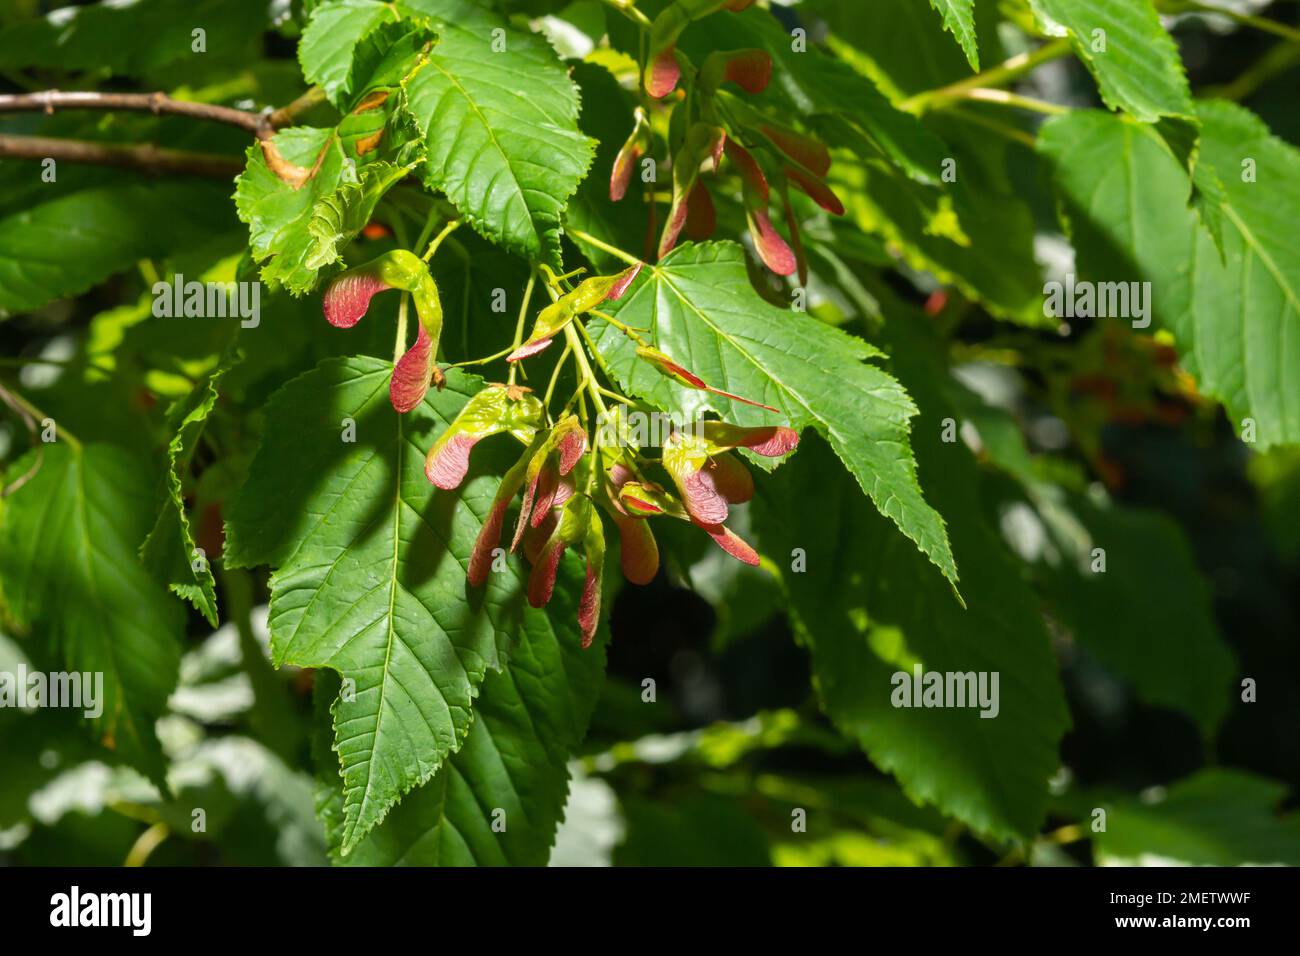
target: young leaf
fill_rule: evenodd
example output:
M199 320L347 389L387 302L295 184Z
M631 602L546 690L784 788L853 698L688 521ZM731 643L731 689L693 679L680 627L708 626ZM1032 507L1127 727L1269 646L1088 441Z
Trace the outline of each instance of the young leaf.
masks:
M319 268L308 263L321 259L321 240L309 230L319 204L333 196L341 184L345 158L343 150L333 130L304 127L298 127L277 132L272 142L279 156L285 161L312 174L296 189L271 168L261 147L255 144L248 148L248 167L239 177L235 197L239 218L249 225L249 245L254 260L265 260L260 277L272 287L282 286L297 296L314 289ZM321 214L329 215L329 206Z
M915 406L893 377L864 361L881 354L866 342L818 322L800 311L779 309L761 298L748 282L743 249L731 242L680 246L656 267L647 267L629 291L608 309L625 324L649 330L649 342L713 386L781 410L778 415L757 406L677 384L637 357L635 344L613 327L598 321L590 323L596 343L623 386L664 409L676 409L688 419L710 408L730 422L742 425L788 424L797 430L812 426L824 435L870 499L935 563L955 588L957 573L941 516L926 502L918 486L908 433Z
M453 370L443 391L430 390L421 404L406 416L393 412L387 395L392 363L370 358L329 360L280 389L268 404L264 442L251 467L248 482L228 513L225 561L230 567L273 566L270 625L274 662L333 669L355 682L355 693L341 698L333 710L344 789L343 851L350 851L405 793L427 780L464 741L478 689L488 670L501 668L517 615L520 592L514 576L490 575L486 593L471 592L465 580L467 562L496 486L496 478L474 476L459 493L437 491L424 476L424 452L482 383Z

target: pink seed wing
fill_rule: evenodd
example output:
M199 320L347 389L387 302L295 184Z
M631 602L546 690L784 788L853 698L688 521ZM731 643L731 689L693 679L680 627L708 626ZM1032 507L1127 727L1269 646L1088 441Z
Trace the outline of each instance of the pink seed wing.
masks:
M659 245L658 254L661 259L667 256L675 247L689 216L689 203L675 196L674 203L671 207Z
M601 568L588 561L586 567L586 575L578 609L578 622L580 627L582 648L586 649L591 645L598 626L601 603Z
M768 457L781 457L796 448L799 442L799 434L796 430L782 426L771 426L769 435L757 435L743 445L758 454ZM768 432L769 428L756 431Z
M789 276L795 272L798 264L795 255L771 222L764 198L762 205L754 203L749 210L750 232L760 257L769 270L778 275Z
M752 499L755 488L752 475L741 461L729 453L723 453L714 457L708 466L714 485L720 494L731 504L745 503Z
M675 45L670 45L655 55L647 71L646 82L646 91L652 98L659 99L671 93L676 86L680 76L680 67L675 55Z
M525 529L528 525L529 517L531 513L541 475L540 470L526 485L520 512L510 548L511 552L517 550Z
M685 230L688 238L697 242L703 242L712 236L716 228L716 210L711 195L703 182L697 182L690 195L688 202L688 210Z
M771 56L762 50L749 50L732 57L726 66L724 80L735 83L751 95L763 92L770 82L773 64Z
M537 498L530 521L531 527L537 527L550 512L555 504L560 483L560 476L555 470L547 468L542 471L537 488Z
M586 430L575 428L566 431L561 437L557 444L559 455L559 475L568 475L586 450L587 437Z
M505 514L509 503L508 499L494 504L478 535L470 558L467 577L471 587L479 587L485 582L492 565L492 552L499 544Z
M619 152L612 167L610 185L610 199L614 202L620 202L625 196L632 177L634 165L641 155L642 151L639 145L632 145L631 148L625 147Z
M759 566L761 562L758 554L747 542L721 524L711 526L706 524L702 526L714 541L726 552L744 563L754 566Z
M564 543L560 540L551 540L541 553L530 574L527 589L527 597L530 605L535 608L543 607L551 600L559 564L565 548Z
M623 575L632 584L645 585L655 578L659 565L659 555L656 541L647 520L616 516L615 521L620 533L620 561Z
M687 473L681 483L681 488L687 510L691 517L699 523L706 525L718 525L725 521L728 514L728 503L715 486L711 476L705 469Z
M479 438L465 434L456 434L445 442L439 441L430 450L425 461L425 473L430 482L442 490L453 490L460 485L468 471L470 453Z
M397 363L390 381L390 401L397 412L408 413L421 403L430 385L434 357L432 339L421 324L416 342Z
M547 513L540 524L535 528L529 528L524 535L522 546L522 553L530 565L535 565L543 549L549 540L558 522L557 512L552 511Z
M610 289L606 296L604 301L616 301L622 297L635 280L644 264L638 261L635 265L620 274L618 280Z
M365 315L372 297L390 287L377 276L364 273L344 273L331 282L323 294L322 305L325 317L330 324L339 328L351 328Z
M551 337L530 342L526 342L516 349L505 358L509 362L513 362L536 355L546 349L552 342Z
M761 127L763 133L768 136L781 152L817 175L824 177L829 171L831 164L831 156L825 144L808 136L778 127L765 125Z
M785 171L790 181L804 192L825 210L837 216L843 216L846 210L842 202L829 186L821 179L810 176L801 170L788 166Z

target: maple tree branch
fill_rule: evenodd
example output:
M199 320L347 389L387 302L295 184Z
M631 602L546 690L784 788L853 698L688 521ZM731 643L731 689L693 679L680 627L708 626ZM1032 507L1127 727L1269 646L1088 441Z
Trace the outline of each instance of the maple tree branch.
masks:
M40 160L49 159L136 169L153 174L185 174L230 179L239 174L244 168L244 162L233 157L160 148L153 143L130 144L105 143L35 136L0 135L0 157Z
M294 122L298 116L325 100L324 90L314 85L292 102L276 110L252 111L224 106L173 99L162 93L125 93L51 90L20 94L0 94L0 112L41 112L49 116L60 110L104 110L146 112L156 115L175 115L220 123L243 129L258 139L270 164L285 178L278 167L286 165L269 141L277 130ZM243 169L242 161L222 156L165 149L153 144L111 144L33 136L0 135L0 156L36 159L52 159L137 169L153 174L174 173L231 178Z
M49 90L35 93L17 94L0 94L0 112L40 112L50 115L60 110L102 110L147 112L156 115L178 115L236 126L260 138L272 135L271 113L247 111L231 107L172 99L161 92L147 93L123 93Z

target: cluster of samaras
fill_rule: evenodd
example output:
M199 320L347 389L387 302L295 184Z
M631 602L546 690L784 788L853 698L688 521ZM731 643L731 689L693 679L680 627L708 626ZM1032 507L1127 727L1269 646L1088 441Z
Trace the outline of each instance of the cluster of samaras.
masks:
M469 584L481 587L492 568L510 503L523 494L509 550L521 550L532 566L526 594L534 608L548 604L565 548L580 549L586 558L586 580L577 613L585 647L593 639L599 618L605 539L601 510L619 527L621 567L629 582L647 584L658 571L659 554L649 520L666 517L692 522L730 554L752 565L760 561L755 550L725 526L729 505L749 501L754 491L752 476L732 451L742 447L765 456L784 456L798 444L796 431L776 426L749 428L710 420L670 432L657 459L646 458L636 443L621 405L596 422L593 440L580 416L567 414L552 422L543 403L524 386L491 384L473 396L427 452L425 474L436 487L449 491L460 486L468 471L471 451L481 439L508 433L525 447L523 453L503 478L470 557ZM390 401L400 414L418 407L431 384L441 388L444 377L435 360L442 321L437 288L423 261L410 252L396 251L338 275L324 291L324 315L335 327L351 327L364 315L374 294L394 287L412 293L420 323L417 341L396 364L390 382ZM640 270L639 265L617 275L589 278L539 312L532 334L509 357L513 362L539 353L579 315L626 292ZM636 354L676 382L746 401L711 387L657 350L642 344ZM667 481L655 481L656 471L667 475Z

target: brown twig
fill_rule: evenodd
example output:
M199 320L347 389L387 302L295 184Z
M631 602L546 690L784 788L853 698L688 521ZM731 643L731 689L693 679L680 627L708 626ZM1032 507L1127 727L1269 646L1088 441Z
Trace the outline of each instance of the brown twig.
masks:
M217 105L172 99L161 92L147 93L115 93L49 90L41 92L24 94L0 94L0 112L41 112L50 115L60 110L101 110L147 112L156 115L178 115L236 126L260 138L269 137L274 131L268 112L255 112Z
M146 112L156 115L175 115L221 123L243 129L257 138L272 169L297 189L310 170L299 171L281 158L271 141L276 130L292 124L300 115L325 100L323 89L315 86L279 110L257 112L217 105L172 99L162 93L113 93L51 90L24 94L0 94L0 112L40 112L50 115L60 110L104 110ZM154 174L175 173L229 178L241 172L244 163L234 158L166 149L150 144L112 144L31 136L0 135L0 156L36 159L49 158L138 169Z
M176 173L229 179L239 174L244 169L244 162L233 157L166 149L150 144L117 144L34 136L20 136L0 134L0 157L40 160L47 159L139 169L152 174Z

